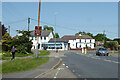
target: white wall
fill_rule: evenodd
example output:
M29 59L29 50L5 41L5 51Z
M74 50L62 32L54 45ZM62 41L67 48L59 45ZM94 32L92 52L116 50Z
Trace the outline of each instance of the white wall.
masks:
M50 32L50 33L46 38L46 39L45 41L43 36L41 41L41 37L39 37L40 51L42 49L41 45L42 47L42 43L47 42L52 38L53 38L52 32ZM33 42L33 46L32 49L34 49L34 45L36 50L37 38L35 41L35 37L34 35L32 42ZM32 37L28 38L31 39L32 39Z
M81 39L81 41L80 43L80 39L75 39L77 40L69 40L70 45L71 49L82 48L83 48L87 46L88 47L94 48L95 39ZM76 48L76 44L77 42L77 46ZM80 46L81 44L81 48Z

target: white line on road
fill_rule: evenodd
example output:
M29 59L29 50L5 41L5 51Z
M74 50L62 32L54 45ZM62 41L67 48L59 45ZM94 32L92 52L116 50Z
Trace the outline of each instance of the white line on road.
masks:
M66 68L69 68L67 65Z
M65 65L64 63L63 66Z
M75 72L73 69L72 72Z
M114 61L111 62L115 63L119 63L120 62Z
M104 61L111 62L111 60L108 60L104 59Z
M55 78L57 78L57 76L60 70L65 68L58 68L56 73L54 77Z

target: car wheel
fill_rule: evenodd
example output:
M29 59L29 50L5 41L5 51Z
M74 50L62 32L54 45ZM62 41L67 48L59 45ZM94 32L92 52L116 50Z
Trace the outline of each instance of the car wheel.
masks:
M108 52L106 55L108 56Z
M101 56L101 54L98 55Z

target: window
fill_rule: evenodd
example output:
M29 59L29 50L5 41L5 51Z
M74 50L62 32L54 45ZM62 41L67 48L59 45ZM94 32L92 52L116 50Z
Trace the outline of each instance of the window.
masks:
M42 41L42 37L41 35L41 39Z
M35 40L37 40L37 36L35 36Z
M44 40L46 40L46 37L44 37Z
M80 42L81 44L81 40L80 38Z
M91 39L90 42L91 44Z
M32 35L32 39L33 41L33 37Z

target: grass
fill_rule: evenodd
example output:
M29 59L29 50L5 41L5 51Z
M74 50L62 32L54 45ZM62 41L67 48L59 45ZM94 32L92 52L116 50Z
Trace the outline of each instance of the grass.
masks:
M43 56L50 55L50 51L44 50L40 50L38 56Z
M35 69L41 65L47 63L49 61L49 57L41 57L39 58L33 58L21 59L17 59L3 63L2 66L2 73L4 74L5 73L9 73L22 71L31 70ZM1 65L0 64L0 66L1 66Z
M15 57L21 57L32 56L33 54L33 52L32 52L29 54L21 54L16 52L15 55ZM3 52L2 51L3 55L2 57L12 57L12 52Z
M0 55L0 60L10 60L11 58Z
M60 66L61 66L62 62L61 60L60 63L53 68L56 69Z

